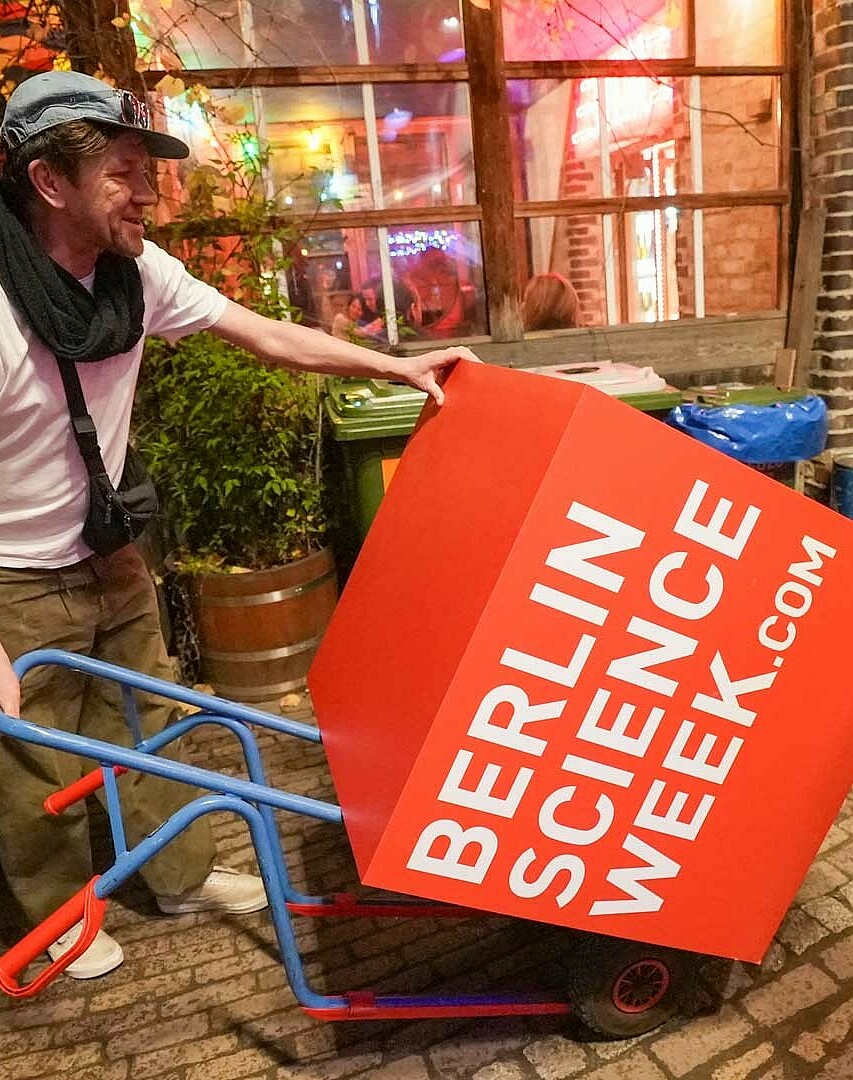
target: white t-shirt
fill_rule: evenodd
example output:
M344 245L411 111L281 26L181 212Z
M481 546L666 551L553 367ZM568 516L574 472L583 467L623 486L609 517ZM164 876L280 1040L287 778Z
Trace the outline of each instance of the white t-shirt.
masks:
M0 566L43 568L66 567L93 554L80 538L88 503L88 475L72 431L67 403L56 360L0 290ZM158 335L172 341L211 327L223 315L228 299L212 287L190 275L181 262L146 240L143 253L137 260L144 290L144 335L131 351L97 362L79 364L77 368L86 402L98 433L103 459L113 484L117 484L123 470L135 387L146 335Z

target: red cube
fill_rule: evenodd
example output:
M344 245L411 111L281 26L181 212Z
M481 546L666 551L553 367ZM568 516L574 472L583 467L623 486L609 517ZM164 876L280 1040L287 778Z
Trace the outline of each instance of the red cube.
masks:
M309 683L360 877L369 885L501 913L750 961L760 960L853 780L853 665L849 663L853 554L852 522L592 388L503 368L461 362L448 380L445 406L428 405L405 452L312 667Z

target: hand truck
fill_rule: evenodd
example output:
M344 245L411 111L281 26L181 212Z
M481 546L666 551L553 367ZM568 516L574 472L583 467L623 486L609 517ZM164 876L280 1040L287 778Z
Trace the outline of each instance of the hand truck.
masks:
M309 986L294 930L294 916L454 918L485 914L481 910L388 896L364 901L351 893L317 896L300 893L291 883L276 823L275 811L288 811L339 825L344 823L341 808L333 803L286 792L269 785L254 729L263 729L318 744L322 736L313 726L176 685L75 653L46 648L21 656L12 667L20 679L36 666L59 665L118 685L134 746L130 748L36 725L0 713L0 735L99 761L97 768L44 801L47 813L56 814L103 787L115 858L109 870L92 878L80 891L0 957L0 989L14 997L30 997L45 987L88 948L101 928L108 896L195 820L205 814L226 811L241 816L248 826L267 897L280 955L292 991L305 1013L320 1020L363 1020L558 1014L576 1013L591 1029L609 1037L630 1037L651 1030L677 1012L681 994L694 977L703 958L683 951L591 934L580 934L568 980L567 1001L521 994L431 995L381 995L369 989L322 995ZM146 772L203 790L133 848L127 848L117 777L131 769ZM232 732L240 743L249 780L159 757L157 751L203 724L216 724ZM151 738L142 739L134 691L152 693L199 711L182 717ZM26 968L81 919L83 930L72 948L26 983L18 981Z

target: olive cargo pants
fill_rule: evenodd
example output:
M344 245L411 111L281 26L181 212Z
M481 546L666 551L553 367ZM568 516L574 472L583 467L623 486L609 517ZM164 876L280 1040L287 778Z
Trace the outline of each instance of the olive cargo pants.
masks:
M0 641L12 660L33 649L52 647L84 654L172 681L172 674L162 638L155 589L144 562L132 544L107 558L92 557L79 564L59 570L0 568ZM30 923L38 923L87 882L93 873L85 802L77 803L57 818L43 811L43 798L94 768L93 761L4 737L0 739L0 867L14 896ZM33 670L22 679L21 715L25 720L111 742L133 743L124 717L119 686L53 665ZM208 817L201 818L140 870L154 893L175 894L202 883L213 865L214 847ZM160 778L132 772L118 780L128 845L132 846L195 795L194 788ZM164 728L177 711L170 702L137 692L135 696L144 738Z

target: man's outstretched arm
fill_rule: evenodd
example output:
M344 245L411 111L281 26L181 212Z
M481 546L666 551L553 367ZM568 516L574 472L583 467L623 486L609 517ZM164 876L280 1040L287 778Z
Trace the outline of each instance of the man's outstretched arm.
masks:
M211 332L235 345L250 351L265 363L298 371L313 371L318 373L397 380L427 392L441 405L445 399L440 383L444 374L459 358L479 362L474 353L463 346L456 346L404 357L395 357L342 340L293 322L272 320L230 301L221 317L211 328Z

